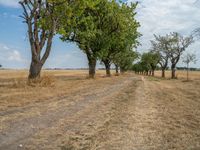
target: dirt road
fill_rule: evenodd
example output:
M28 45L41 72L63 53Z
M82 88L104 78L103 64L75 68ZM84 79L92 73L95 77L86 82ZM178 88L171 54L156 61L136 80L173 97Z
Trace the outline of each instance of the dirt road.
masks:
M77 150L75 149L87 150L167 150L171 149L176 150L200 150L200 91L199 84L195 84L196 90L191 91L190 88L195 88L190 86L191 83L187 83L170 81L157 81L151 80L138 76L129 75L121 78L107 79L99 81L89 81L83 84L83 88L79 87L75 90L65 95L49 98L49 100L36 103L31 103L21 107L7 109L0 112L1 129L0 130L0 150L22 150L26 149L31 150L52 150ZM185 90L184 86L188 87L188 90Z

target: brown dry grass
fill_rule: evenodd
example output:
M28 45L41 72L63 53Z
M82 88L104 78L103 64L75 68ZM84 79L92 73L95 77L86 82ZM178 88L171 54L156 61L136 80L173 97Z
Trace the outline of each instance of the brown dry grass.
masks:
M200 71L190 71L189 74L189 79L194 80L195 79L199 79L200 81ZM187 71L176 71L176 77L180 79L187 79ZM171 71L166 71L166 78L170 78L171 76ZM161 77L161 71L156 71L155 74L156 77Z
M37 150L35 149L54 150L81 150L85 149L90 150L143 150L196 150L200 149L200 81L198 77L199 72L191 76L193 80L189 82L184 82L180 75L179 80L165 80L157 78L137 76L131 73L121 76L109 78L103 78L105 71L99 71L96 80L91 80L87 79L87 71L43 71L44 80L41 81L46 84L37 86L27 86L26 81L27 71L0 71L0 120L1 124L0 133L0 149L16 149L22 143L22 149ZM184 78L184 73L180 73ZM50 86L46 85L53 84Z
M51 70L53 71L44 70L42 73L40 81L39 79L39 84L31 83L28 84L27 79L28 71L26 70L0 70L0 110L4 110L9 107L17 107L26 105L30 103L40 102L41 101L46 100L52 97L65 95L72 92L87 82L91 82L90 80L86 80L88 72L89 71L81 70ZM103 71L97 71L97 73L96 80L100 79L105 76L105 71L101 70Z

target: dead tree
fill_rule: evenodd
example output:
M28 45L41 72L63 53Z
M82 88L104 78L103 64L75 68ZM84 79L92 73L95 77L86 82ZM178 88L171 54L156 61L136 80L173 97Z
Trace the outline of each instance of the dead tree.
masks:
M189 64L193 62L194 63L196 63L197 59L196 60L196 55L195 54L191 54L187 53L183 58L183 64L184 62L187 66L187 81L189 81Z

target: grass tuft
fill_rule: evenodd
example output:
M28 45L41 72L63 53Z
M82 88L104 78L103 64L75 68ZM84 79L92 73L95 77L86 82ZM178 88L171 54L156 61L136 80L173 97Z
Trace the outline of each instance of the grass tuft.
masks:
M50 87L55 85L55 77L53 76L47 75L45 75L37 79L31 80L30 80L27 82L29 86L38 87Z

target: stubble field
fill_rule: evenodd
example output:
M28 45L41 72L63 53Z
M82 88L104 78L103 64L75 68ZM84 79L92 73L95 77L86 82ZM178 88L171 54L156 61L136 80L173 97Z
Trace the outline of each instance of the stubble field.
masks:
M186 83L183 72L178 72L178 80L174 80L148 77L138 76L133 73L127 73L123 75L106 78L103 71L98 71L96 80L87 79L87 71L43 71L43 79L39 85L27 86L26 81L27 71L0 70L0 149L5 150L25 149L32 150L50 150L113 150L194 150L200 150L200 72L192 72L190 76L192 80ZM156 76L161 75L157 71Z
M189 79L192 80L200 80L200 71L189 71ZM176 71L176 77L179 79L185 80L184 79L186 80L187 78L187 71ZM171 71L166 71L166 78L170 78L171 76ZM155 74L156 77L160 77L161 75L161 71L156 71Z

